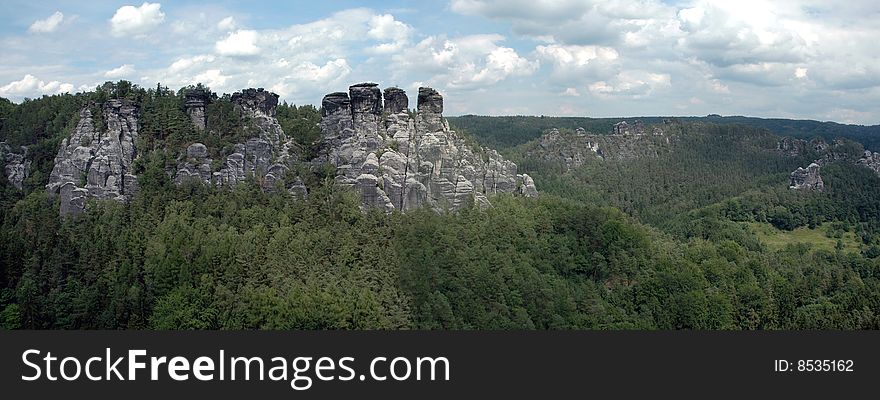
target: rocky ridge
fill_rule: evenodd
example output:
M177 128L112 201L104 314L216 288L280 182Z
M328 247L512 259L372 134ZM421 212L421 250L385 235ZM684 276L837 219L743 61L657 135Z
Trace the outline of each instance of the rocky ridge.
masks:
M426 206L436 210L456 210L468 205L489 206L488 196L500 193L512 193L527 196L537 195L533 180L527 175L517 174L517 166L493 150L476 146L452 130L443 118L443 97L434 89L425 87L419 88L416 113L408 113L408 97L401 88L388 88L383 93L375 83L362 83L351 86L348 92L337 92L326 95L322 101L321 139L318 155L312 162L317 165L327 163L336 167L338 184L356 188L360 194L364 208L377 208L384 211L405 210Z
M567 170L580 167L591 159L605 160L607 159L624 160L642 157L657 157L671 143L671 139L675 137L674 132L673 122L669 121L662 126L653 126L649 129L639 121L632 122L622 121L613 125L611 133L607 134L599 134L588 132L582 128L577 128L574 132L556 129L551 129L534 142L526 152L527 157L548 162L561 162Z
M87 198L106 199L125 201L138 190L137 177L133 174L132 165L136 155L135 145L138 137L138 105L128 101L114 99L104 103L101 108L102 118L106 126L95 126L91 105L80 111L80 118L70 138L63 138L47 186L48 193L60 196L60 213L63 215L80 213L84 209Z

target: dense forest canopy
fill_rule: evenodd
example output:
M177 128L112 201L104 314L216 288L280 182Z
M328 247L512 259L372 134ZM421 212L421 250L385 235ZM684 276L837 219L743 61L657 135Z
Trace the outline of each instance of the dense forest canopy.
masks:
M363 212L351 190L334 185L332 171L303 167L299 170L310 192L304 200L284 191L266 192L253 180L232 188L198 184L174 185L166 168L190 143L201 141L216 156L253 134L248 121L232 113L229 95L213 94L207 112L211 131L194 130L184 110L184 89L144 88L118 81L88 93L42 97L15 104L0 100L0 141L27 147L34 168L23 190L15 189L0 175L0 325L4 328L104 329L874 329L880 328L880 179L872 171L843 161L824 166L825 192L788 190L788 173L818 156L810 152L789 158L776 152L777 129L738 121L684 121L680 137L658 156L623 160L592 159L570 170L548 161L529 158L532 141L551 127L609 132L614 121L588 118L460 117L451 121L485 145L502 147L535 180L542 195L536 199L507 196L493 197L491 207L439 213L425 209L404 213ZM141 104L138 168L139 191L128 203L92 201L81 216L59 219L57 201L43 190L61 139L69 136L82 110L111 98L126 98ZM303 159L308 159L320 134L318 107L280 104L276 115L286 134L296 138ZM780 121L793 135L812 137L831 125L804 128L800 121ZM804 234L812 240L772 246L767 235Z

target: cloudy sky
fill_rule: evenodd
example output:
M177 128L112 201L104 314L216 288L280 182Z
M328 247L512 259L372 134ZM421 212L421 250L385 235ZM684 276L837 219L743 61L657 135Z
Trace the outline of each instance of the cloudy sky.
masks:
M823 1L695 0L691 1L491 0L409 1L172 1L157 2L4 0L0 6L0 96L15 100L47 94L88 90L105 81L127 79L148 87L160 82L173 88L201 81L220 93L248 87L266 87L289 102L318 104L325 93L346 89L349 84L366 81L399 86L411 92L421 85L433 86L445 94L447 114L606 116L722 114L815 119L864 124L880 124L880 5L875 0Z

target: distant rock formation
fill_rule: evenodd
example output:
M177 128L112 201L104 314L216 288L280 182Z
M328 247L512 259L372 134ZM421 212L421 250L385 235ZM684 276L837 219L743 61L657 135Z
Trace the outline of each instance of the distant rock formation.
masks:
M264 190L269 191L275 190L277 183L282 182L290 192L305 197L305 187L299 179L293 177L289 183L284 179L289 169L289 163L296 158L290 151L296 146L293 142L283 131L276 118L276 110L279 96L260 88L243 90L232 95L233 104L242 117L250 120L259 131L258 136L235 145L233 153L227 156L215 171L214 160L210 158L207 147L201 143L194 143L188 146L186 153L178 162L178 168L174 175L174 183L181 184L189 180L197 180L205 183L223 186L233 186L253 176Z
M419 89L416 116L408 115L408 98L401 88L389 88L384 91L384 107L382 93L376 83L363 83L350 86L348 93L338 92L327 94L322 101L322 138L314 164L330 163L337 168L337 184L353 187L360 192L364 208L374 207L385 211L404 210L427 206L437 210L455 210L471 204L489 206L488 196L500 193L520 194L526 196L538 195L533 180L526 175L518 175L515 164L505 159L494 150L477 147L450 129L443 117L443 98L435 89L424 87Z
M641 120L636 120L631 124L626 121L622 121L617 123L613 125L612 130L612 135L641 135L645 134L645 129L644 125Z
M137 191L137 177L133 174L132 165L136 155L136 145L138 134L138 105L128 101L112 99L102 104L102 116L107 128L94 126L91 108L86 106L80 113L80 119L70 138L63 139L54 163L47 187L48 193L60 195L61 204L60 211L61 215L78 214L84 209L87 198L106 199L124 201Z
M185 96L185 109L197 130L204 131L207 127L207 119L206 108L211 99L210 93L208 91L201 89L191 89L186 91Z
M841 161L850 162L870 169L880 176L880 154L866 150L857 158L846 150L846 141L838 139L829 144L819 137L808 141L786 137L777 142L777 150L788 156L799 156L805 154L815 154L819 157L805 169L801 167L791 173L790 184L790 189L806 189L823 190L824 186L820 174L821 167L833 162Z
M662 128L657 126L651 128L652 135L643 134L649 130L640 123L629 124L624 121L615 125L612 134L600 134L590 133L582 128L578 128L573 132L552 128L530 145L525 154L530 158L555 163L561 163L567 170L581 167L591 159L606 160L625 160L644 157L656 157L661 153L668 150L669 146L676 137L675 133L681 126L670 124ZM666 136L667 131L672 134Z
M802 167L798 167L798 169L792 172L790 176L790 189L802 189L817 190L821 191L824 190L824 183L820 174L820 170L821 168L819 164L814 162L809 165L806 169Z
M866 150L861 158L856 163L872 170L880 176L880 153L870 151Z
M24 181L29 177L31 162L27 157L27 147L21 146L21 153L14 153L8 145L4 142L0 142L0 165L4 166L4 171L7 181L13 185L17 190L23 190Z

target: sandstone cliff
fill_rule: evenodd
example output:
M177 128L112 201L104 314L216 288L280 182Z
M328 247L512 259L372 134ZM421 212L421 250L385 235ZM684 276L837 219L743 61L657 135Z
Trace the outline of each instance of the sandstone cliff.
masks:
M537 195L533 180L526 175L518 175L516 165L493 150L476 146L452 130L442 117L443 97L433 89L425 87L419 89L416 112L412 115L408 110L408 96L400 88L388 88L383 93L375 83L363 83L350 86L348 93L338 92L326 95L322 102L322 138L314 164L330 163L338 169L336 179L339 184L356 188L361 195L364 207L376 207L385 211L404 210L427 206L437 210L455 210L470 204L489 206L488 196L500 193L513 193L529 196Z
M824 190L824 183L820 174L820 165L814 162L810 164L807 168L799 167L790 174L790 183L789 187L792 189L804 189L817 190L821 191Z
M250 121L258 131L258 135L242 143L236 144L233 153L225 157L219 169L215 171L206 146L200 143L194 143L188 147L185 154L179 161L177 170L174 174L174 180L178 185L190 179L223 186L233 186L251 176L255 177L262 188L268 191L274 190L279 182L284 182L288 191L305 196L305 188L299 180L294 178L288 183L283 180L288 171L290 162L296 159L291 151L296 145L283 131L276 118L276 109L278 102L278 95L261 89L247 89L233 94L232 101L241 117ZM204 125L204 96L199 93L187 94L187 112L198 129L211 129Z
M99 199L127 200L137 189L137 179L132 170L132 164L136 156L135 144L138 136L138 105L122 100L109 100L102 105L101 114L106 126L95 126L91 108L86 106L80 113L80 119L71 137L63 140L60 147L46 188L50 193L60 195L61 204L60 211L62 215L78 213L82 211L88 197Z
M24 181L29 177L30 169L31 162L27 157L27 147L22 146L20 153L12 152L11 148L4 142L0 142L0 164L4 169L4 173L8 182L13 185L16 189L23 190Z

